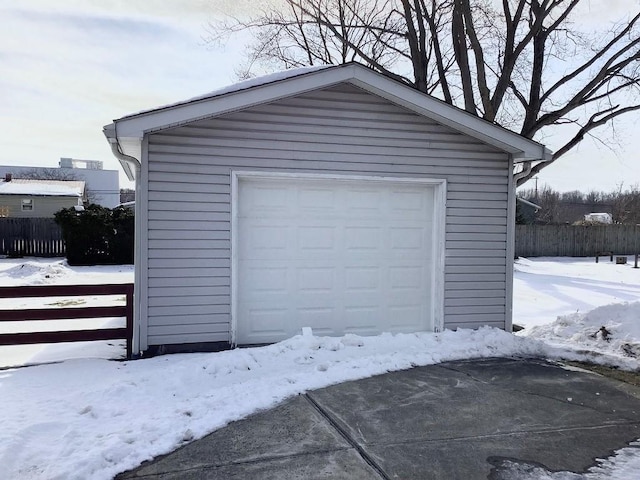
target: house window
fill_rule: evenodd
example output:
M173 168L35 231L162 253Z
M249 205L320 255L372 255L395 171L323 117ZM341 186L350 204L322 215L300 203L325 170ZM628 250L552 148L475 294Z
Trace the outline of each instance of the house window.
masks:
M22 199L21 204L21 210L24 211L33 211L33 207L34 207L33 203L33 199Z

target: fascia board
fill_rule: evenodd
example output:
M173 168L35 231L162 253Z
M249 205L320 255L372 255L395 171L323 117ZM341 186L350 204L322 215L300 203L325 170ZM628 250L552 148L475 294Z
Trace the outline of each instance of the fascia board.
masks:
M542 145L415 90L356 63L352 63L316 71L258 86L188 103L165 108L118 120L105 127L105 136L116 130L118 138L127 137L142 139L144 134L243 109L337 84L343 82L347 82L413 111L511 154L516 162L550 159L551 152Z
M353 77L354 65L346 65L335 68L320 70L287 79L189 103L166 108L114 121L117 125L117 137L137 137L142 138L144 134L177 126L194 121L248 108L257 105L300 94L329 86L346 81Z

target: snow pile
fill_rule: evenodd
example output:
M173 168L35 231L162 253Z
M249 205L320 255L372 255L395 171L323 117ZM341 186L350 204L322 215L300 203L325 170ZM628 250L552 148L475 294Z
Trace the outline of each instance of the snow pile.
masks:
M143 461L171 451L186 442L199 438L216 429L259 410L270 408L287 398L300 393L338 383L416 366L468 358L544 354L543 343L513 336L503 331L487 327L476 331L383 335L372 337L318 337L309 332L270 346L205 354L174 355L121 363L99 360L78 360L0 372L0 389L3 407L0 434L0 478L43 479L109 479L119 472L135 467Z
M543 341L549 345L571 350L584 354L589 353L590 360L600 363L606 363L629 369L640 369L640 302L607 305L596 308L586 313L576 313L560 316L552 323L535 326L521 331L518 335Z
M36 258L32 257L28 259L0 259L0 286L12 286L54 284L59 285L68 284L133 283L134 265L69 266L65 259L58 259Z
M640 442L632 442L629 446L616 451L613 456L607 459L597 459L597 465L591 467L587 473L581 474L564 471L551 471L538 465L510 460L502 461L491 478L502 480L629 480L638 478L640 470Z
M33 261L28 261L11 267L2 272L2 276L0 278L0 282L10 285L33 285L54 283L54 281L67 275L71 272L63 260L53 263L41 263Z

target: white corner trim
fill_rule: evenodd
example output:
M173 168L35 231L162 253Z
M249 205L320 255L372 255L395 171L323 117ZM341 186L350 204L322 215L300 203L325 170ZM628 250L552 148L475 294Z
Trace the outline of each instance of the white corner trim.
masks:
M230 295L231 307L230 332L230 343L232 348L236 346L237 334L237 317L238 271L238 204L238 172L232 171L230 177L231 185L231 269L230 277L231 288Z
M434 224L432 244L431 293L433 301L431 305L431 316L434 331L438 332L444 330L445 250L446 236L445 232L447 183L445 179L433 178L417 178L359 175L325 174L297 172L281 172L259 171L231 170L231 290L230 294L231 304L230 338L232 347L236 346L237 339L238 311L238 241L239 181L243 178L258 178L271 179L275 178L304 179L330 179L338 181L368 181L374 183L401 183L429 185L435 187L434 198Z
M513 294L514 272L515 242L516 199L515 182L514 175L510 173L508 183L507 225L506 264L506 277L505 300L505 331L512 332L513 328ZM513 160L510 158L509 167L509 171L513 172L514 167Z
M140 352L149 349L148 338L148 259L149 255L148 242L148 140L145 139L141 155L141 169L136 179L135 230L135 247L136 245L134 272L134 295L136 306L134 316L134 328L137 328L138 340L136 347Z
M434 331L439 332L443 331L445 327L444 311L445 293L445 278L446 236L446 209L447 183L445 179L441 179L436 185L436 190L434 193L434 215L433 250L432 254L433 262L432 284L433 294L433 311Z

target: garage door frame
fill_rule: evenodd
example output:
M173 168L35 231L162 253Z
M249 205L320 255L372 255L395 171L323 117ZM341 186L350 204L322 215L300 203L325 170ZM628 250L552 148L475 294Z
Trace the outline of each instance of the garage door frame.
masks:
M238 291L238 231L239 221L238 217L239 187L240 180L244 178L259 179L306 179L315 180L362 181L378 183L403 183L427 185L434 187L432 257L433 261L431 265L432 287L432 315L435 332L441 331L444 326L444 287L446 200L447 183L445 179L431 178L415 178L380 176L328 174L293 172L243 171L232 171L231 171L231 314L230 330L231 345L236 347L238 318L237 313Z

